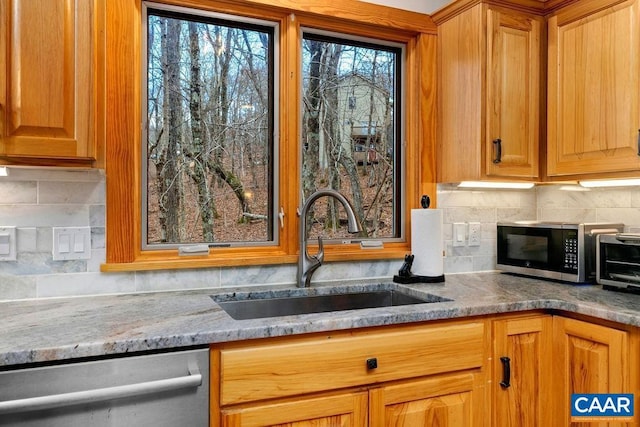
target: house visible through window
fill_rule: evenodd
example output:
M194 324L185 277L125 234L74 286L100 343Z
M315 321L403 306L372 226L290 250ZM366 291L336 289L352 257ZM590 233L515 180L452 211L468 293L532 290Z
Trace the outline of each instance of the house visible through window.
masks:
M146 122L143 152L143 201L142 212L143 248L150 249L197 243L217 245L272 244L277 240L277 229L275 225L276 147L274 126L276 114L274 98L277 29L274 24L193 10L149 3L146 7Z
M327 35L309 30L303 33L302 47L303 99L302 138L304 142L302 156L302 192L305 197L320 188L331 188L342 192L352 203L365 230L360 237L393 239L402 237L401 220L403 213L402 176L402 124L399 98L402 92L401 66L403 53L402 46L379 41L361 40L334 34ZM346 222L346 218L341 218L338 206L331 198L314 209L310 235L320 234L338 239L351 238L339 225Z

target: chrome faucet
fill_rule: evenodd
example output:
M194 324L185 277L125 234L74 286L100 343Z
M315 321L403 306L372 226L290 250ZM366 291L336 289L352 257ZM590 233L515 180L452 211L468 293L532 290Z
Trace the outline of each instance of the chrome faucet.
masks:
M341 203L346 211L348 223L348 231L351 233L359 233L362 229L357 219L353 208L350 203L342 194L335 190L331 189L323 189L315 192L308 197L300 213L300 253L298 265L297 280L297 287L309 287L312 275L322 264L324 257L322 238L318 235L318 242L319 248L317 254L310 256L307 251L306 218L308 212L312 204L319 198L325 196L333 197Z

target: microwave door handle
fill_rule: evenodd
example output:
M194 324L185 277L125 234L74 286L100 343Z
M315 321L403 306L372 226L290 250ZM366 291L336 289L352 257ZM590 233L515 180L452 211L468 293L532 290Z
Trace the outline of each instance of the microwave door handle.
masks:
M614 228L609 228L611 229L594 229L589 232L590 236L594 236L600 234L610 234L614 233L618 234L619 232L619 230Z
M618 233L620 234L616 234L616 239L623 242L629 241L630 242L640 242L640 235L630 234L626 234Z

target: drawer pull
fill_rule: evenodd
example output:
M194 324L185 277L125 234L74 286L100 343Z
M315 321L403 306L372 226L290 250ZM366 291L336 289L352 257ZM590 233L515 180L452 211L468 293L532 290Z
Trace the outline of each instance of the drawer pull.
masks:
M377 358L370 358L366 360L366 365L368 370L372 370L377 368L378 366Z
M510 386L510 375L511 377L510 368L510 358L505 356L504 357L500 357L500 361L502 362L503 366L503 379L500 383L501 387L504 388L509 388Z

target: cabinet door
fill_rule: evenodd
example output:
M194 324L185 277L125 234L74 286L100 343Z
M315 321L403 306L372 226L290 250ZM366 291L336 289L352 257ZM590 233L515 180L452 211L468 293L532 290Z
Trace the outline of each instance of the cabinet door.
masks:
M103 83L98 81L98 69L101 65L101 58L98 54L99 40L103 35L101 0L0 0L0 21L3 29L0 33L0 103L0 156L7 158L29 159L38 158L65 159L89 163L96 157L96 120Z
M555 385L554 401L559 405L554 411L556 415L554 420L556 426L565 426L570 424L571 416L571 393L629 393L628 332L567 318L554 317L553 324L554 343ZM601 422L601 426L610 424ZM620 425L615 422L610 425Z
M482 114L484 103L482 96L484 41L483 30L484 26L483 5L478 4L438 25L437 49L438 59L438 117L437 176L438 182L455 182L480 179L482 172L481 152L483 138L482 127Z
M612 1L588 0L567 8L549 19L548 108L548 176L579 174L636 171L640 168L639 145L640 111L639 107L640 87L640 19L637 0L623 1L607 7Z
M437 178L439 182L453 182L491 178L534 178L539 176L539 153L541 93L540 77L543 18L521 12L479 3L462 11L438 24L438 159ZM500 140L500 161L496 162L498 147L493 140Z
M287 402L271 403L238 409L222 410L222 427L229 427L276 426L299 427L331 427L335 426L348 427L365 427L367 423L367 392L362 392L350 393L310 398ZM213 425L217 425L214 421Z
M494 372L492 385L494 398L493 421L494 426L528 427L546 426L551 424L552 413L549 409L552 402L551 383L553 377L551 369L552 329L552 316L544 316L530 318L499 320L494 323L493 366Z
M441 377L418 380L378 388L370 390L370 426L375 427L393 426L398 427L428 427L432 426L453 427L485 426L490 417L484 413L484 389L481 384L479 374L468 373Z
M503 9L487 9L487 128L485 146L486 176L529 177L538 177L539 164L540 112L540 70L541 58L542 18Z

